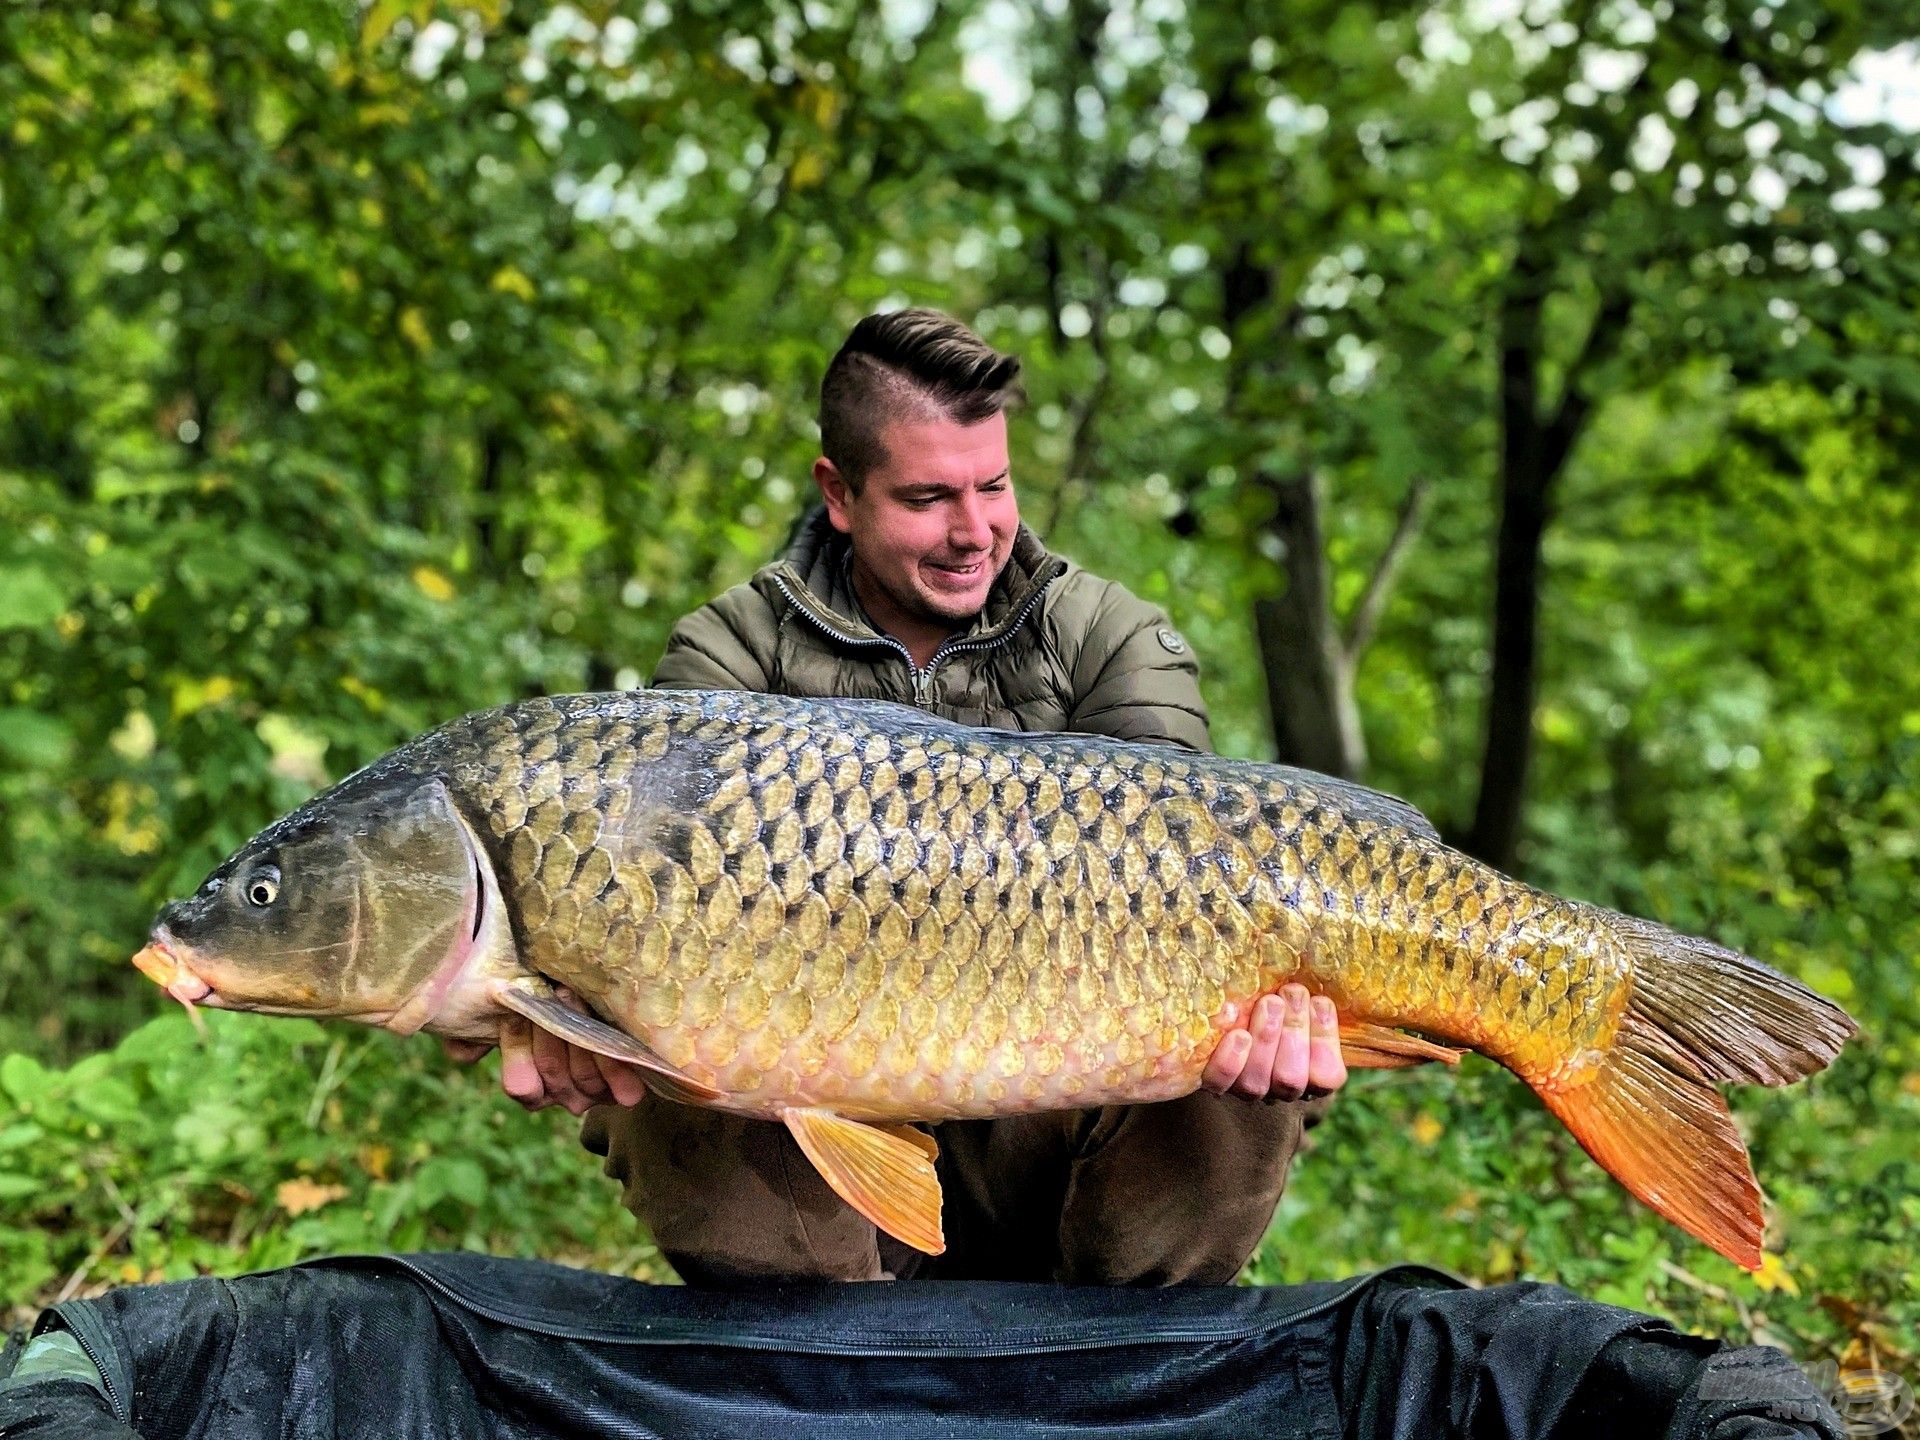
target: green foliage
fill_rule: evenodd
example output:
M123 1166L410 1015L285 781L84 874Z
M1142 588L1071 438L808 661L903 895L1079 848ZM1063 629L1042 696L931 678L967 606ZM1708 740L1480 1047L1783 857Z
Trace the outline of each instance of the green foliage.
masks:
M1318 472L1336 608L1351 609L1414 478L1432 482L1433 508L1356 677L1375 778L1457 830L1473 807L1486 685L1496 486L1514 413L1581 417L1548 530L1536 755L1522 861L1534 881L1734 942L1848 1003L1867 1032L1828 1076L1736 1100L1773 1203L1772 1269L1749 1280L1628 1202L1510 1080L1484 1066L1359 1081L1304 1155L1255 1278L1294 1279L1419 1258L1486 1280L1531 1274L1813 1357L1870 1348L1915 1372L1915 1181L1905 1149L1920 1094L1920 886L1920 500L1911 484L1920 378L1920 182L1911 135L1827 103L1855 59L1912 37L1905 5L1743 0L1709 7L1420 5L1268 0L1247 7L739 5L651 6L138 0L0 11L0 1292L19 1304L74 1284L270 1264L329 1249L475 1244L633 1270L650 1259L563 1117L521 1117L485 1072L452 1071L426 1043L218 1015L204 1047L125 963L155 912L258 826L397 742L461 711L527 694L636 683L676 617L768 556L806 494L817 373L853 318L886 301L948 305L1023 358L1032 403L1012 439L1023 510L1056 545L1167 605L1198 648L1223 750L1269 749L1252 607L1280 584L1270 477Z
M316 1254L450 1248L561 1258L661 1280L669 1272L578 1144L576 1123L560 1111L528 1116L499 1091L496 1065L457 1070L429 1043L302 1021L270 1024L215 1012L202 1039L179 1013L152 1020L109 1050L57 1071L17 1052L0 1063L0 1306L21 1306L64 1289L281 1266Z

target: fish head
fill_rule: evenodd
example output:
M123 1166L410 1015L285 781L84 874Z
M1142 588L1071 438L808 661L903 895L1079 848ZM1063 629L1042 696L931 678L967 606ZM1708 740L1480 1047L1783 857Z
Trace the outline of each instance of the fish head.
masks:
M191 897L165 906L135 964L182 1003L274 1014L351 1018L411 1033L427 1019L473 957L494 889L485 851L438 776L396 775L336 787L254 837L213 871Z

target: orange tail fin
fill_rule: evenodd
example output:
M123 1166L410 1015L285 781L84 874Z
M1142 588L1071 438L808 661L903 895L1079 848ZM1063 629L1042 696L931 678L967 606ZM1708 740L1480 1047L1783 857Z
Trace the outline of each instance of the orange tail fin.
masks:
M1714 1081L1785 1085L1828 1065L1858 1027L1842 1009L1804 986L1735 951L1629 916L1599 911L1634 955L1633 988L1613 1046L1595 1073L1564 1088L1541 1088L1542 1099L1592 1157L1649 1207L1746 1269L1760 1268L1763 1222L1760 1193L1743 1141Z

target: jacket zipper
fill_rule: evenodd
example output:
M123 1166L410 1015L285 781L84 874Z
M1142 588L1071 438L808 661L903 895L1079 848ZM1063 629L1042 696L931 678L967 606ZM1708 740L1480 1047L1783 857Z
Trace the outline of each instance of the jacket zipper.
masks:
M118 1360L118 1351L109 1338L101 1333L100 1324L90 1302L56 1306L53 1311L81 1348L100 1376L101 1383L116 1420L130 1426L133 1418L130 1407L114 1378L115 1373L109 1362Z
M773 580L792 605L825 634L845 644L870 646L878 645L893 649L907 662L912 680L914 703L923 710L932 709L932 681L935 671L942 661L963 650L992 650L1009 641L1024 624L1056 576L1040 583L1000 634L988 640L968 639L949 640L939 647L924 668L918 666L905 646L891 635L859 636L842 631L831 625L802 603L783 577L776 575Z

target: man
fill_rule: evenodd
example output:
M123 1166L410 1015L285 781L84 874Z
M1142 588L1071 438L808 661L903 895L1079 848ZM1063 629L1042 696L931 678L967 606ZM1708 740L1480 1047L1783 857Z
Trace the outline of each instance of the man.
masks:
M908 310L863 319L830 364L821 388L822 452L812 470L825 504L801 526L785 558L683 619L671 634L654 686L900 701L969 725L1086 732L1205 750L1209 731L1190 649L1159 610L1047 551L1020 522L1009 469L1006 410L1019 399L1018 363L938 311ZM879 1232L832 1193L782 1126L673 1104L649 1095L635 1072L514 1021L502 1038L504 1089L531 1108L556 1102L588 1117L582 1133L685 1280L722 1286L772 1278L870 1279L903 1276L1137 1283L1230 1282L1268 1225L1308 1113L1299 1101L1328 1095L1345 1080L1332 1005L1290 985L1219 1042L1199 1094L1160 1104L938 1124L948 1252L926 1258Z

